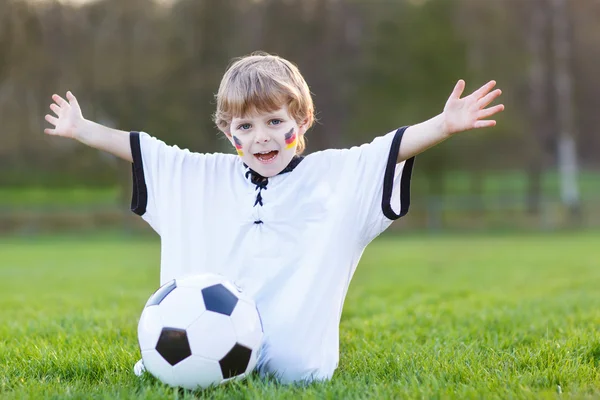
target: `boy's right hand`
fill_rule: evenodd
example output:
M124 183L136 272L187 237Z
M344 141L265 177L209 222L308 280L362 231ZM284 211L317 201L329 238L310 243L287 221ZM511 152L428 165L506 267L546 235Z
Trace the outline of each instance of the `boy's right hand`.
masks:
M110 153L131 163L133 160L130 141L130 133L126 131L118 130L101 125L83 118L81 110L76 98L71 92L67 92L67 96L68 102L56 94L51 97L55 103L51 104L50 108L57 116L46 115L45 120L54 125L54 129L44 129L45 134L65 137L75 139L84 144L93 148Z
M50 104L50 109L55 113L57 117L47 114L45 117L46 121L54 125L54 129L45 129L44 133L51 135L60 136L74 139L78 139L79 129L85 120L84 119L79 105L74 95L69 91L67 95L68 102L61 97L55 94L52 97L55 103Z

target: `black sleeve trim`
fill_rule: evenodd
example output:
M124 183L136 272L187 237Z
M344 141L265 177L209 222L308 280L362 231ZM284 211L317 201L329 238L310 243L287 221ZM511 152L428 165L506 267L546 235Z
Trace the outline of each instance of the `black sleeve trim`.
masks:
M132 172L133 182L131 204L131 211L140 216L144 215L146 211L148 197L147 194L147 188L145 180L143 165L140 142L139 132L130 132L130 143L133 161L132 166Z
M397 130L393 139L384 176L382 203L382 210L384 215L391 220L395 220L407 214L410 203L410 183L415 157L406 160L401 176L400 189L400 213L396 214L391 205L392 194L396 164L403 135L407 127L402 127Z

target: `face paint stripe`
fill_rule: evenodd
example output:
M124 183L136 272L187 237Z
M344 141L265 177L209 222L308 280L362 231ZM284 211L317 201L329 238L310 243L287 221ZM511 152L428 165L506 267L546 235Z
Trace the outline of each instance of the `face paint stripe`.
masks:
M290 149L294 147L296 145L296 141L294 138L294 141L286 146L286 149Z
M285 137L286 149L288 149L293 148L296 144L297 136L293 131L293 127L289 132L286 133L284 139Z
M293 130L293 128L291 129L287 133L286 132L284 136L286 143L290 143L291 139L292 141L294 136L295 137Z
M240 140L235 136L233 136L233 138L236 150L239 156L243 156L244 154L242 150L242 144Z

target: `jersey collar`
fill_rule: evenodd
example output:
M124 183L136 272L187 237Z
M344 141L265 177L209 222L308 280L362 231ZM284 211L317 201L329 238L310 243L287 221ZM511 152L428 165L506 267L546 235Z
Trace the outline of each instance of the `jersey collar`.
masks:
M250 168L244 162L244 166L247 172L245 174L246 177L250 177L251 182L255 184L262 181L269 180ZM293 171L300 163L304 158L303 156L299 156L295 155L290 162L278 175L281 175Z

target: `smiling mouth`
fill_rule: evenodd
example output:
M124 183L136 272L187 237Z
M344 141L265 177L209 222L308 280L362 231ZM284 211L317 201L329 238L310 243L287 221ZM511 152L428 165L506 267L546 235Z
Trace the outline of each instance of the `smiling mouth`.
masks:
M260 162L264 164L268 164L274 161L276 158L279 152L276 150L268 152L262 152L254 154L254 155Z

